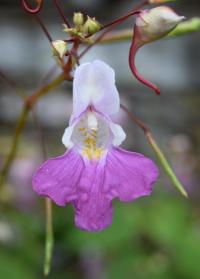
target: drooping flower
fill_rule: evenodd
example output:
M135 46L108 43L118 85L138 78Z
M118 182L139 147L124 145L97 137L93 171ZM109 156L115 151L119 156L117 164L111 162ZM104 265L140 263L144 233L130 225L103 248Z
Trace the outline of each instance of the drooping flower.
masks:
M73 112L70 121L69 126L65 131L62 140L67 149L66 153L62 156L48 160L43 164L35 174L33 178L33 188L40 195L47 196L53 200L58 206L64 206L71 201L75 210L75 223L80 228L89 231L101 231L112 223L112 199L117 198L121 201L128 202L145 195L149 195L152 191L152 187L158 176L158 170L154 163L149 159L138 153L126 151L119 147L126 137L125 133L119 125L112 122L110 116L117 113L120 107L119 95L115 85L115 75L112 68L100 60L83 64L77 68L74 75L73 90Z

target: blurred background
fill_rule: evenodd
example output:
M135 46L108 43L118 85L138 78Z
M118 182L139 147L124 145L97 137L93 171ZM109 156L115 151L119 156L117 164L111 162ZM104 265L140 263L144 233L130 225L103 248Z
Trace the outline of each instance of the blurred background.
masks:
M174 190L164 173L160 169L160 178L151 197L139 199L133 203L121 204L117 201L113 202L115 207L112 226L100 233L89 233L78 230L73 223L73 211L70 205L64 208L60 208L54 205L54 226L55 246L50 279L74 279L78 278L91 279L119 279L124 278L147 279L200 279L200 192L199 188L200 168L200 109L200 33L195 33L182 37L162 40L146 46L138 53L136 62L139 70L145 77L154 82L161 88L162 93L160 97L155 96L152 91L142 85L132 76L128 66L128 54L130 41L94 47L82 60L82 62L102 59L111 65L116 71L116 81L122 101L125 104L150 126L159 145L165 153L189 194L189 199L184 199ZM36 196L32 189L31 182L32 174L43 160L39 133L31 115L21 138L18 152L10 170L8 178L0 192L0 277L11 279L44 278L42 273L44 253L45 225L45 213L44 200ZM0 69L23 89L24 94L31 94L39 87L46 73L55 63L47 40L33 16L26 14L20 5L20 1L0 0ZM36 108L39 122L43 129L48 157L56 156L63 153L65 149L61 142L61 138L68 121L72 109L71 104L72 89L70 82L64 82L61 86L40 100ZM16 122L22 108L21 99L9 84L0 78L0 166L9 151ZM137 1L119 0L62 0L62 4L68 17L72 18L73 11L81 11L95 17L103 24L130 10ZM127 117L123 112L115 120L122 125L127 133L127 139L124 146L130 150L141 152L157 161L141 131ZM54 39L64 39L62 21L53 5L53 1L47 0L41 15L46 26ZM196 0L174 2L171 6L180 14L187 17L200 16L200 2ZM118 28L133 26L134 19L130 19Z

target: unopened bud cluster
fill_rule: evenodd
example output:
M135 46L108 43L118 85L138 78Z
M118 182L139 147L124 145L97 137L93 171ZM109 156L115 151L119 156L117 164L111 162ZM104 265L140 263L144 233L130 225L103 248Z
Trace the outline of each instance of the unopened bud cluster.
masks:
M87 16L87 18L85 21L84 15L80 12L76 12L78 13L74 13L73 19L74 27L72 28L68 28L65 24L64 27L64 31L73 36L77 36L84 39L86 37L94 34L100 30L101 26L99 22L94 18Z

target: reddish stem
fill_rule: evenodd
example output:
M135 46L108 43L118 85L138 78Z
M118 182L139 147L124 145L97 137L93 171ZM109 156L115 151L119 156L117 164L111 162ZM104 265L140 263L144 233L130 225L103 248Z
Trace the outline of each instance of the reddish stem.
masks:
M143 0L145 1L142 1L133 7L133 10L127 14L117 19L112 22L107 24L102 27L101 26L101 30L110 26L111 25L116 24L114 23L119 23L125 20L131 16L135 14L141 12L137 10L141 9L144 6L149 4L149 1L147 0Z
M79 58L79 59L87 53L89 49L93 47L95 45L110 31L119 24L123 21L127 19L129 17L140 12L141 11L136 10L136 11L129 12L129 13L108 24L102 27L101 30L106 29L104 28L108 28L98 36L93 43L94 44L89 45L80 53Z
M40 26L48 39L51 44L53 40L50 34L45 26L42 21L40 17L38 17L40 16L36 14L35 17Z
M105 32L103 32L97 37L93 43L85 47L85 48L80 54L78 57L79 59L83 57L81 56L83 56L95 45L100 41L101 41L102 38L112 29L113 29L113 26L111 26L107 29L103 31Z
M124 21L130 17L136 14L140 13L140 12L139 10L136 10L132 11L125 15L105 25L101 27L101 30L113 25L115 25Z
M77 53L79 45L79 41L74 41L73 47L72 48L70 52L70 54L72 57L73 55L76 61L77 65L81 65L80 64L79 58Z
M120 103L120 108L125 112L126 112L130 119L138 125L144 132L146 134L151 132L149 127L143 122L138 118L130 111L128 109L125 105L121 104Z
M100 31L106 28L107 28L104 32L100 34L100 36L96 38L93 44L87 46L82 52L79 56L80 59L83 56L95 45L110 31L119 24L124 21L131 16L140 12L139 9L145 5L149 4L148 3L148 1L142 1L142 2L135 6L132 11L121 17L117 19L112 22L105 25L101 27ZM88 36L85 38L89 37L91 36Z
M69 29L70 27L70 25L66 17L65 16L65 15L61 6L58 1L59 0L54 0L54 2L58 11L62 18L64 22L67 26Z
M155 91L155 93L159 95L160 93L160 89L155 85L149 81L145 79L141 76L137 70L136 66L135 65L135 61L136 53L139 48L142 45L138 43L139 41L139 39L138 39L140 35L138 33L137 28L135 25L134 32L134 33L130 49L129 54L129 65L132 72L135 77L142 83L151 88Z
M43 0L37 1L38 4L37 5L35 8L32 8L30 4L27 3L27 0L22 0L22 5L25 11L32 14L36 14L40 12L43 6Z

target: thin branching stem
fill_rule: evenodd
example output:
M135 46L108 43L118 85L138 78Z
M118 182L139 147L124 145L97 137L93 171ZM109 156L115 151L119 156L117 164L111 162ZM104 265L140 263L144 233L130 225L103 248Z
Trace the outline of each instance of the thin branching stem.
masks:
M164 38L173 38L175 37L187 35L195 32L199 32L200 30L200 18L196 17L190 19L178 24L179 25ZM131 40L134 34L133 33L133 29L132 28L127 29L117 30L110 32L107 34L98 42L103 43L109 43L122 42Z
M22 110L21 114L18 121L14 136L12 141L11 148L7 157L2 168L0 175L0 187L1 187L8 172L11 164L15 157L19 141L19 136L20 136L22 131L24 128L29 111L29 108L26 106L24 106Z
M42 29L44 33L48 39L50 43L53 41L53 40L50 34L44 24L42 20L41 19L37 13L35 16L35 17L38 23Z
M52 203L50 199L49 198L45 198L45 211L46 219L45 217L46 223L46 230L45 249L44 268L44 275L46 276L50 273L53 250L54 242L53 232L53 228ZM37 115L36 106L32 109L33 118L34 122L38 131L38 137L41 147L42 154L43 160L45 160L47 156L45 140L44 133L41 124Z
M117 19L103 26L102 26L100 30L102 30L109 27L114 25L115 26L117 25L115 24L119 24L121 23L130 17L136 14L140 13L140 12L139 10L135 10L134 8L134 10Z
M66 17L62 8L61 5L60 5L58 0L54 0L54 2L58 11L64 22L67 26L69 28L70 28L70 24Z
M53 229L53 216L52 203L50 199L49 198L45 198L46 219L46 235L45 248L45 252L44 271L44 275L47 276L50 272L52 258L54 242Z
M184 197L188 197L188 195L181 183L174 172L165 156L161 150L156 142L152 133L149 127L142 121L130 111L128 109L125 105L121 104L120 105L121 109L126 113L133 122L143 130L148 142L155 153L157 157L157 158L166 174L169 178L172 183L172 184Z
M118 25L130 17L134 15L139 13L139 11L138 10L134 10L121 17L112 22L105 25L99 30L107 29L105 31L100 34L97 38L95 38L94 42L90 45L89 45L83 50L79 56L79 59L85 55L92 47L102 40L105 35Z

